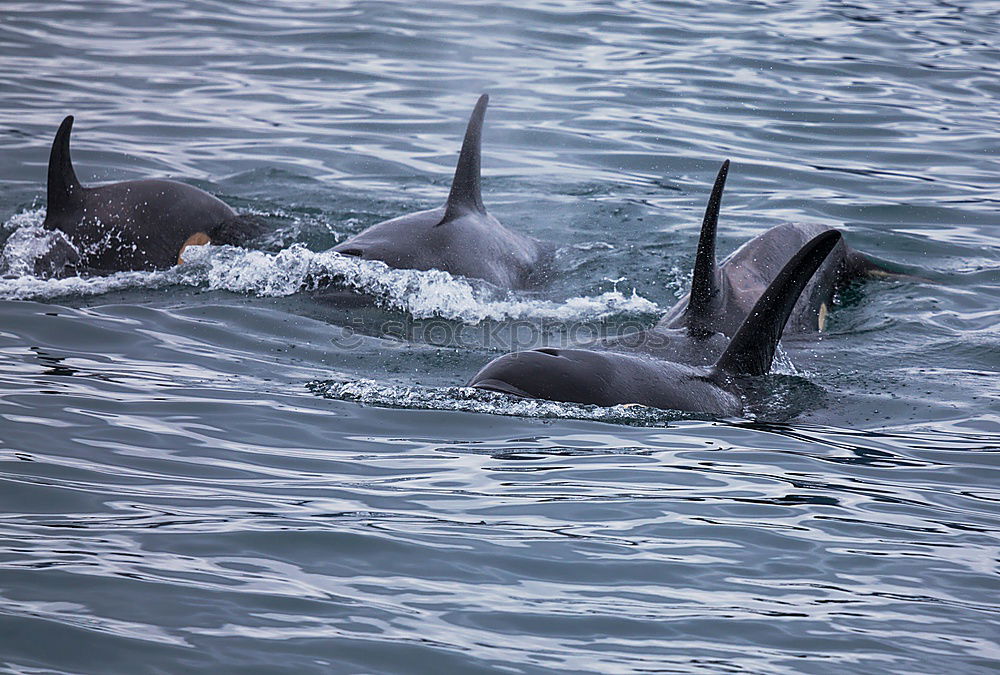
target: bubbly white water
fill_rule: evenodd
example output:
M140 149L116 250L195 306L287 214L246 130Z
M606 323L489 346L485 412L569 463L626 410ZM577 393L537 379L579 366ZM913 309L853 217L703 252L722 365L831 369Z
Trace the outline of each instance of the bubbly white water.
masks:
M644 426L661 426L672 420L692 418L690 414L657 409L637 404L629 404L606 407L521 398L469 387L448 387L440 388L416 386L388 385L369 379L358 379L347 381L316 381L308 385L313 392L327 398L354 402L381 407L429 410L449 410L500 415L549 419L579 419Z
M360 334L355 348L303 298L257 298L252 290L210 291L205 269L189 262L193 286L181 285L177 272L118 279L126 290L100 294L111 280L69 280L80 292L41 283L51 302L0 302L0 575L0 671L29 673L246 672L528 672L979 673L1000 668L996 595L998 427L997 129L998 17L992 3L925 1L663 3L628 0L529 3L156 0L148 3L4 3L0 25L1 221L41 194L52 133L65 113L78 115L73 155L84 184L172 175L194 181L276 226L261 248L276 252L300 241L318 252L378 219L438 204L447 192L468 114L479 92L493 94L483 145L485 203L514 230L561 244L556 300L632 288L666 308L686 285L704 208L719 161L734 159L720 221L719 255L778 222L820 221L847 229L851 247L940 279L936 285L874 281L851 288L824 338L786 345L807 377L766 377L753 389L760 422L601 423L561 417L513 416L460 412L462 390L413 390L409 410L401 387L459 385L495 352L475 342L436 345ZM307 382L355 379L329 392L364 397L337 401L304 388ZM335 312L377 320L387 312ZM492 334L489 320L467 334Z
M500 290L480 281L455 276L439 270L426 271L393 269L378 261L359 260L330 251L315 252L298 243L275 253L227 246L188 247L183 264L169 270L150 272L122 272L103 277L44 279L31 275L35 260L46 253L58 235L42 229L43 209L19 215L17 223L0 256L0 269L5 273L0 282L0 299L47 300L69 295L90 296L131 288L160 288L175 284L267 297L287 296L306 290L314 290L331 284L370 295L383 307L407 313L417 319L442 318L475 324L485 320L547 319L564 321L599 320L612 315L660 312L658 305L634 293L626 294L616 289L596 296L574 296L558 303Z
M27 225L14 230L5 243L3 257L0 261L0 273L6 278L13 278L31 276L35 273L35 262L41 258L53 248L58 241L68 241L63 233L57 231L47 230L37 225Z

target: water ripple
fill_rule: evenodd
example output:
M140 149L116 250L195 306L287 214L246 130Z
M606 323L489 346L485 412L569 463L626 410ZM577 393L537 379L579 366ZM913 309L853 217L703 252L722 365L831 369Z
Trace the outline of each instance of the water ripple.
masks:
M216 0L98 0L87 4L6 2L0 29L0 215L4 253L0 308L0 666L4 672L636 672L992 672L1000 662L996 592L998 476L997 156L998 16L992 4L909 1L694 3L685 0L515 4ZM710 180L724 157L734 160L719 230L722 255L777 221L817 222L842 227L851 244L924 281L872 281L843 293L822 339L784 344L785 367L762 385L764 401L744 420L690 420L642 408L598 409L506 399L460 386L505 344L411 339L368 329L386 321L506 330L521 320L562 336L572 326L648 325L684 291ZM274 227L259 250L203 250L172 271L49 281L27 274L50 234L40 231L48 148L59 119L75 113L74 161L85 184L168 175L204 188ZM337 242L384 218L438 205L446 196L466 117L481 91L492 95L484 142L484 201L505 225L560 245L560 273L543 295L509 295L448 275L393 271L324 253ZM382 306L336 308L313 297L333 284L374 296Z

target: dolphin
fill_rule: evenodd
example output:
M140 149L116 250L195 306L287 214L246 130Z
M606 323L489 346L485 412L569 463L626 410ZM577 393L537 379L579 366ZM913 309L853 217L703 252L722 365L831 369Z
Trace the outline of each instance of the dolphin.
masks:
M765 375L770 369L777 344L800 295L828 255L841 241L841 234L834 229L813 237L786 263L759 297L722 354L712 366L696 366L655 358L648 355L606 351L544 348L507 354L488 363L470 381L468 386L523 397L604 406L636 403L651 407L723 416L738 415L742 412L744 389L742 379Z
M467 277L482 279L500 288L519 290L536 287L540 282L539 273L551 256L552 247L532 238L512 231L487 212L481 197L480 177L482 128L489 97L484 94L479 99L470 118L448 199L443 206L402 216L378 223L333 248L335 252L370 260L379 260L394 268L425 270L436 269Z
M107 273L125 271L164 269L180 263L185 247L210 243L240 245L262 233L262 227L256 219L236 213L222 201L202 190L180 182L158 179L133 180L88 188L81 185L75 173L70 156L70 138L74 117L67 115L58 129L50 153L47 190L47 208L43 228L64 233L73 246L57 245L35 269L43 268L56 276L73 272Z
M715 250L717 221L730 162L726 160L718 172L700 235L690 294L665 313L657 325L658 329L685 328L693 333L710 334L717 332L732 337L754 304L785 264L805 243L819 234L834 229L821 224L783 224L773 227L747 242L717 265ZM785 335L822 331L835 293L857 278L864 276L885 276L889 274L864 255L840 241L805 288L792 313L785 329Z

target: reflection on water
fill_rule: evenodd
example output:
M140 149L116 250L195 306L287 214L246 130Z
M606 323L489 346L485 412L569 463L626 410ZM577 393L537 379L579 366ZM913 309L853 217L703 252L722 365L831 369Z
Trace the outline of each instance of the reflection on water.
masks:
M109 2L5 4L0 30L0 221L0 670L12 672L462 672L495 671L988 672L1000 664L996 603L998 398L996 241L997 15L989 3L548 3L530 7L473 3ZM722 158L734 160L720 224L720 256L777 221L820 222L842 226L851 245L922 279L869 281L845 292L822 339L785 342L782 366L753 390L743 420L694 419L635 406L606 409L519 400L463 387L478 367L528 334L536 341L650 325L685 292L708 187ZM65 114L76 114L75 166L85 184L164 175L193 183L273 227L260 250L206 249L175 270L87 279L39 280L30 265L44 246L45 167L52 135ZM332 245L384 218L440 204L447 192L468 109L482 91L493 97L484 136L483 185L493 213L510 228L559 244L557 277L543 294L508 294L444 274L395 271L325 253Z

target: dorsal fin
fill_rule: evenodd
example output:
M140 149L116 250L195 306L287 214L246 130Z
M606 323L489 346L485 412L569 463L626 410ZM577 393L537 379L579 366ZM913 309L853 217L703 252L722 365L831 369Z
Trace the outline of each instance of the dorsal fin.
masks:
M446 205L446 209L442 224L474 210L485 213L485 208L482 201L480 183L481 143L481 134L486 110L490 97L484 93L479 99L470 118L467 128L449 196Z
M77 178L72 165L70 153L70 138L74 117L68 115L61 124L54 139L50 154L48 169L47 198L47 212L59 212L65 210L82 197L82 187Z
M766 374L770 369L776 347L792 310L804 288L830 252L841 239L841 233L835 230L828 230L809 241L785 265L758 300L724 352L715 365L715 370L728 374L757 376Z
M699 238L688 305L685 311L685 322L690 335L703 335L714 331L707 325L713 299L719 291L715 248L716 242L718 218L724 189L730 163L727 158L718 172L705 212Z

